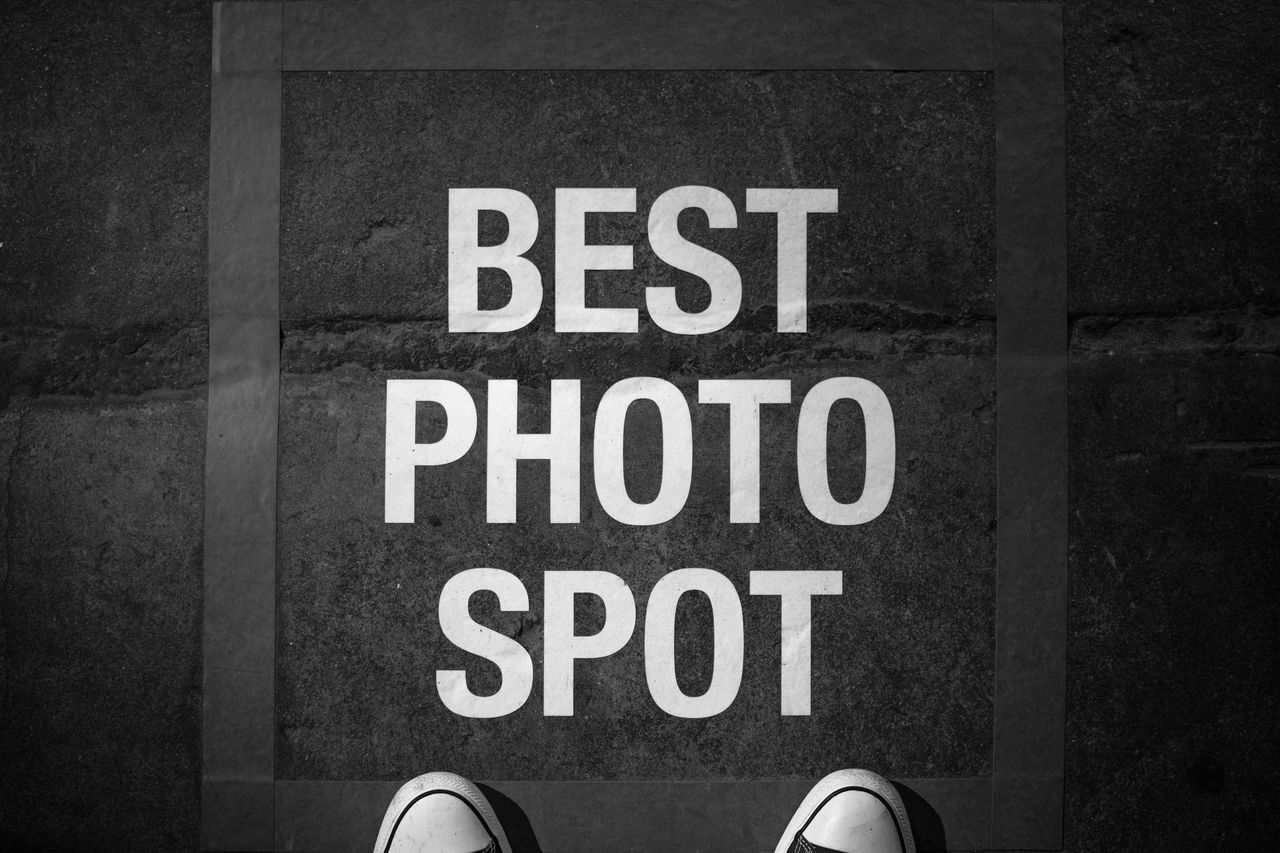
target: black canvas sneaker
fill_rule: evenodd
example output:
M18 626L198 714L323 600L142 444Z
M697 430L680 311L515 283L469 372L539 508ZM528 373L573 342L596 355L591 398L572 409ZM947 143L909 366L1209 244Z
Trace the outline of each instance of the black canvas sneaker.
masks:
M481 791L471 781L452 773L436 772L422 775L408 782L397 791L383 819L373 853L511 853L510 844L490 804Z
M793 816L775 849L775 853L915 853L916 848L904 805L898 793L889 782L877 774L863 770L841 770L828 775L814 786Z

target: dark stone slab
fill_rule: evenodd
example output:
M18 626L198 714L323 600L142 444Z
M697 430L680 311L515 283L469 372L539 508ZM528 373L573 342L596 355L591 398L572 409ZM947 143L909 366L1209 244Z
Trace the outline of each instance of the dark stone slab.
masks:
M897 412L900 470L896 501L878 525L835 531L808 517L794 486L794 414L766 419L766 446L780 448L767 469L764 524L727 525L725 413L710 406L696 417L696 489L682 517L655 529L629 529L610 520L593 500L587 449L582 525L546 523L546 473L536 465L522 482L518 525L485 525L482 464L467 461L445 477L422 476L417 526L382 524L382 383L388 374L352 368L288 379L282 416L280 719L281 778L395 778L440 765L491 778L578 779L813 776L831 769L832 753L897 774L977 776L990 771L994 470L991 348L993 196L992 161L990 81L986 75L744 74L488 74L290 75L286 81L283 280L287 369L311 372L345 364L444 372L481 394L483 378L519 378L527 384L521 429L544 429L547 378L584 379L584 436L603 387L628 375L669 376L690 394L695 379L740 375L795 377L795 401L820 377L862 375L886 387ZM554 335L547 307L530 330L516 335L455 336L444 333L444 198L448 186L513 186L542 203L544 235L530 255L550 274L550 200L555 186L637 185L641 212L658 191L682 182L716 185L741 202L744 186L839 186L844 214L810 224L812 336L779 336L774 330L774 225L741 215L742 230L712 240L742 269L746 290L741 327L694 340L645 330L640 336ZM813 720L778 716L776 602L748 599L748 672L735 707L710 721L679 721L658 711L645 690L640 636L612 660L580 666L577 718L542 718L539 687L524 710L501 721L467 721L446 712L435 695L434 670L466 666L467 660L439 635L434 605L444 579L481 564L520 574L536 604L526 618L486 612L540 656L541 571L594 567L622 573L642 603L656 580L675 568L704 565L727 573L744 593L750 568L845 568L845 594L815 605L816 655ZM668 276L644 246L643 213L601 225L600 240L638 243L635 272L598 276L600 304L638 305L639 287ZM706 683L706 611L691 616L678 653L695 683ZM655 491L654 466L635 465L628 483L640 495ZM482 685L496 686L495 673L473 667Z
M1266 0L1240 0L1208 7L1190 0L1154 3L1123 0L1063 3L1066 25L1072 312L1106 314L1176 313L1254 305L1280 309L1280 248L1273 236L1280 206L1280 158L1272 141L1280 134L1273 46L1280 37L1280 21Z
M198 815L200 679L198 645L200 577L200 491L204 405L192 401L11 409L3 415L5 566L2 609L3 694L0 698L0 837L9 849L178 849L194 847Z
M1071 502L1072 590L1068 715L1067 850L1181 846L1191 837L1204 849L1228 851L1266 846L1280 828L1274 805L1280 752L1270 732L1280 692L1275 666L1280 654L1275 618L1280 586L1275 569L1280 531L1280 358L1275 354L1215 354L1183 353L1096 353L1073 361Z
M0 322L82 326L201 320L204 311L205 229L209 126L210 4L201 0L132 0L110 5L92 2L6 4L5 22L0 31L0 85L6 93L5 118L0 124L0 162L5 163L0 194Z

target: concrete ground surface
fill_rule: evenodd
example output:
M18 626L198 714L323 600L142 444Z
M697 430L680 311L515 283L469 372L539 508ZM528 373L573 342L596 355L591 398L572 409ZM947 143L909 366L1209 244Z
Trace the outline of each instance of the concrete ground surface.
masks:
M1280 77L1273 57L1280 19L1264 0L1065 0L1070 311L1070 602L1067 689L1065 850L1254 850L1279 832L1280 754L1274 722L1280 697L1277 549L1280 544ZM211 7L207 2L9 3L0 33L0 447L0 843L7 849L194 849L199 829L201 555L206 373L206 245ZM856 188L897 206L851 224L885 250L843 261L866 295L817 319L825 358L909 391L901 420L925 431L900 443L927 449L905 464L938 490L902 494L902 507L936 523L873 540L859 616L888 649L861 673L861 722L814 717L825 735L892 775L982 775L990 750L990 572L965 572L989 559L992 344L990 143L983 75L799 81L795 75L636 80L542 76L519 87L622 87L635 110L581 145L614 151L666 144L643 136L669 104L699 104L671 125L713 128L759 113L723 140L693 132L647 174L622 155L589 163L609 185L655 186L689 162L739 189L768 171L909 170L906 180ZM402 129L466 127L465 101L501 99L502 79L461 81L439 116L412 116L419 90L451 81L404 78L373 93L367 79L298 75L286 81L278 711L277 760L282 778L395 778L412 774L426 745L392 735L416 702L411 688L374 708L363 700L361 653L404 635L403 621L432 608L433 587L389 596L379 579L342 570L357 560L414 579L404 545L352 520L379 473L379 378L429 366L537 381L587 367L596 384L659 365L675 377L720 376L745 358L805 383L806 354L768 349L776 337L743 333L675 348L658 338L639 355L598 346L441 344L428 333L442 306L414 290L414 271L436 264L419 188L389 182L355 193L341 181L449 157L393 137ZM505 773L493 745L462 733L452 760L492 779L816 775L824 753L774 717L743 715L695 731L672 725L667 752L605 720L574 731L526 716ZM421 547L441 548L436 527L462 530L440 558L576 562L614 550L687 553L694 534L674 530L658 543L595 524L561 540L535 525L504 541L447 514L482 497L462 478L414 534ZM545 188L588 179L580 162L514 144L485 163L454 162L451 171ZM828 133L805 91L914 116L918 124L856 149ZM813 548L818 560L845 547L783 518L779 537L704 544L712 554ZM876 690L906 676L925 686L897 738ZM560 93L539 100L606 113L625 96ZM552 139L563 114L530 118L519 96L496 106ZM945 542L958 552L941 584L914 557ZM377 664L402 673L436 640L419 637ZM944 272L962 284L944 292L918 284ZM349 285L363 276L382 283L376 299ZM768 694L769 680L746 675L744 694ZM499 144L505 124L469 128ZM347 171L324 161L335 150L350 153ZM529 739L557 744L552 765ZM635 678L627 657L608 678Z

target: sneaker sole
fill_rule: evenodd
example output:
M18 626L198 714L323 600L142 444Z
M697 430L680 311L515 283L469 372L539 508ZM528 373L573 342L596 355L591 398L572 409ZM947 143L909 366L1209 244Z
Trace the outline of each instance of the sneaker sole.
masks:
M773 853L786 853L796 836L825 802L837 793L848 790L860 790L872 794L884 802L894 816L903 850L907 853L916 853L916 847L904 804L896 789L883 777L870 771L853 769L837 771L828 775L818 782L805 798L794 814Z
M465 778L453 773L443 772L435 772L421 775L404 784L394 796L383 819L373 853L385 853L390 844L392 834L400 819L411 804L422 797L434 792L445 792L459 796L471 806L496 841L501 853L512 853L510 843L489 801L477 787Z

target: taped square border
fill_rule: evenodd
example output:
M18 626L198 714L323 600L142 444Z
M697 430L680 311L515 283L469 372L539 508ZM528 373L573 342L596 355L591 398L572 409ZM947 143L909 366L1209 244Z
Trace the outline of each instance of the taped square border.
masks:
M1067 593L1067 322L1064 107L1061 4L944 0L658 3L360 0L230 1L214 3L209 215L209 370L205 492L201 850L366 850L397 782L276 780L275 771L276 490L280 357L279 260L282 75L294 71L461 70L790 70L981 71L994 73L996 142L997 558L993 752L990 778L902 779L921 850L1058 850L1062 848ZM797 781L491 782L523 809L544 851L767 851L811 782Z

